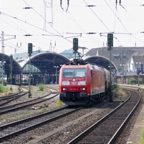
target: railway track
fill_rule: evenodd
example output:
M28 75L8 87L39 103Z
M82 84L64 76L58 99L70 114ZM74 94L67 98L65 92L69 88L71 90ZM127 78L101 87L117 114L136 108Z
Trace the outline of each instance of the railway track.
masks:
M69 110L68 106L64 106L64 107L54 110L40 114L27 118L20 120L7 124L0 126L0 142L1 142L10 138L18 135L19 134L26 132L42 125L47 124L53 121L57 121L56 120L75 112L83 108L84 107L74 108L70 108Z
M119 120L121 120L121 117L124 122L127 116L126 115L128 114L123 114L123 111L125 112L124 107L121 113L119 112L119 108L122 108L123 107L123 104L125 105L128 105L128 101L130 101L131 99L132 103L134 103L136 97L134 96L134 93L136 95L136 92L133 92L129 100L127 99L127 101L122 104L118 104L120 106L117 109L115 109L111 112L112 113L112 116L115 112L116 111L116 115L114 116L117 119L109 120L109 123L105 125L108 125L109 127L105 127L104 124L107 119L110 119L111 116L109 116L107 115L104 117L104 120L101 122L102 118L104 116L103 114L105 113L106 114L109 113L112 110L112 106L109 106L110 109L109 110L106 110L106 113L104 112L104 113L102 111L105 111L105 109L109 108L107 106L109 105L106 103L105 104L103 102L100 105L99 104L96 104L96 107L93 108L91 108L88 110L88 108L86 108L85 110L83 108L76 108L76 109L74 109L72 108L70 109L67 107L62 108L61 110L59 109L57 110L57 112L55 111L49 113L49 112L45 112L45 113L37 115L30 118L26 118L22 120L16 121L8 124L3 125L0 128L1 133L0 133L0 142L15 142L18 143L21 141L18 142L18 139L19 139L26 136L27 135L29 137L27 140L25 139L25 142L28 142L31 138L29 136L31 135L36 135L36 131L41 131L44 130L44 133L46 132L46 129L48 129L48 133L46 134L48 140L46 141L46 144L48 142L55 139L57 142L62 140L59 140L59 136L61 135L61 131L64 130L62 133L63 140L62 141L63 143L87 143L86 139L83 137L87 135L88 137L86 137L87 140L88 140L88 144L92 138L95 142L92 142L92 143L98 143L98 139L100 141L100 143L109 143L104 141L103 142L101 140L103 140L106 136L109 140L110 141L110 135L113 137L114 133L112 134L114 126L117 129L115 126L112 125L116 123L116 126L119 124L119 128L121 123ZM72 136L74 137L74 135L76 136L74 133L71 133L70 128L74 129L76 133L76 127L74 127L73 123L79 123L79 125L84 126L85 124L82 124L82 123L85 123L86 119L88 119L88 117L90 117L90 119L88 120L89 125L88 126L92 127L92 126L90 126L90 123L94 125L92 122L90 122L91 120L90 120L91 118L90 115L96 115L94 117L97 116L97 120L99 121L95 123L96 125L95 127L100 127L100 130L98 131L98 133L96 132L98 134L99 133L100 135L99 136L100 139L97 138L97 140L94 139L93 136L92 137L89 137L90 134L85 133L82 137L75 141L75 142L72 142L73 139L72 139ZM130 111L130 107L133 109L131 106L134 104L129 103L129 108L126 107L128 113L128 109ZM117 131L117 134L116 133L115 134L117 137L119 133L119 131L115 130L115 133ZM70 133L69 134L64 134L65 132L70 131ZM119 113L121 115L119 116L120 118L118 118L117 114ZM67 130L64 130L66 127L69 127ZM32 143L35 143L37 140L36 141L32 141ZM109 132L109 135L105 134L106 133ZM81 122L80 123L78 121L81 119ZM84 140L79 142L80 139ZM91 129L94 129L94 128L91 128L89 131L91 131ZM55 141L53 141L51 143L55 143ZM103 115L103 116L100 116L100 117L98 115ZM120 128L122 130L123 126ZM94 137L97 137L98 135L96 135ZM42 140L42 138L37 138ZM84 128L82 128L85 132ZM105 130L105 132L101 130ZM95 118L95 121L96 121L96 118ZM65 135L65 138L64 138L64 135ZM107 111L109 111L109 112L107 112ZM84 119L84 121L82 119ZM85 128L87 128L86 126ZM81 131L82 133L84 133ZM46 138L46 136L44 136ZM72 139L71 141L70 139ZM99 126L96 126L99 125ZM31 143L31 140L30 143ZM114 139L116 138L116 137Z
M20 120L3 125L0 126L0 142L2 142L9 139L9 138L17 136L19 134L24 133L31 130L46 124L48 124L52 122L60 119L64 117L66 117L71 114L83 109L84 108L94 105L93 103L91 104L80 107L74 107L64 106L61 108L54 110L50 111L30 117ZM90 111L93 111L91 108L90 109Z
M30 100L23 102L11 105L6 106L4 107L0 107L0 115L11 112L21 109L27 107L40 103L51 99L55 97L59 94L57 91L51 91L49 94L39 97L35 99Z
M0 98L0 108L5 105L11 102L12 101L13 101L27 94L29 92L21 92L17 93L11 94L10 95L3 97Z
M98 144L105 143L109 144L114 143L120 133L129 119L132 114L137 107L140 102L141 98L141 95L138 93L134 91L129 94L131 94L129 98L123 103L116 108L111 112L95 123L89 127L77 136L68 142L68 144L83 143L94 143Z

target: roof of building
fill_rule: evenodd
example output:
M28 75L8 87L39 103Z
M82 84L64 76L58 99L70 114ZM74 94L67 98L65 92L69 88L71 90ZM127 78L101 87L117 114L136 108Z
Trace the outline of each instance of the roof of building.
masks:
M60 53L58 53L70 59L73 58L75 58L75 54L73 50L73 48L66 50ZM81 57L81 55L80 51L78 56L78 53L76 53L76 57L79 57L79 54Z
M11 72L14 74L20 74L21 72L21 68L19 64L18 64L13 58L11 63L11 59L10 56L6 55L7 54L0 53L0 62L1 62L0 66L2 67L2 61L3 63L3 68L5 72L5 73L9 75ZM12 72L11 69L11 67L12 68Z
M133 56L140 56L144 55L144 48L142 47L113 47L111 51L111 60L116 66L118 70L121 70L122 68L122 64L126 64L130 59ZM104 48L94 48L87 52L86 55L92 56L96 55L100 55L108 58L109 60L110 58L110 52L107 47L102 47ZM122 55L123 53L123 57L122 59Z

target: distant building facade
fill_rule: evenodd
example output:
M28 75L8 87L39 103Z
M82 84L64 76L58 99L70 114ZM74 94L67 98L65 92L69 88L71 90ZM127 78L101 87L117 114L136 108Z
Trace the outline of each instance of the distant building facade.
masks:
M136 81L137 84L138 82L142 84L144 83L144 74L143 70L144 60L144 48L142 47L113 47L111 53L111 61L115 64L117 68L116 75L116 82L119 83L127 83L129 78L134 78ZM109 59L110 59L110 54L106 47L101 47L103 48L94 48L87 52L85 55L89 56L93 56L96 55L96 56L100 55L105 57ZM140 70L139 77L138 76L137 71Z

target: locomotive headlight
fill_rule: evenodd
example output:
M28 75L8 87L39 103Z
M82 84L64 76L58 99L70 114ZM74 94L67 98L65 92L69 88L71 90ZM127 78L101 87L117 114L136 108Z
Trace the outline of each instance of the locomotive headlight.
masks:
M61 90L66 91L67 91L67 88L64 88Z
M68 81L62 81L62 85L70 85L70 82Z
M85 91L85 88L80 88L81 91Z
M78 81L78 85L86 85L86 82L84 81Z

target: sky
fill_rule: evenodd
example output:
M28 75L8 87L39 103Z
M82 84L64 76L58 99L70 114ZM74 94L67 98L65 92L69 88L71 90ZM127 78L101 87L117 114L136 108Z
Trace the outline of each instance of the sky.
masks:
M142 0L69 0L69 5L67 0L11 0L0 0L0 31L1 35L0 52L2 52L2 30L4 34L4 53L8 55L12 54L17 53L27 52L28 43L33 43L33 50L52 51L59 53L65 50L72 48L73 44L73 38L78 38L80 47L85 47L87 48L85 52L93 48L107 46L107 34L112 32L114 35L113 46L118 47L144 47L144 1Z

